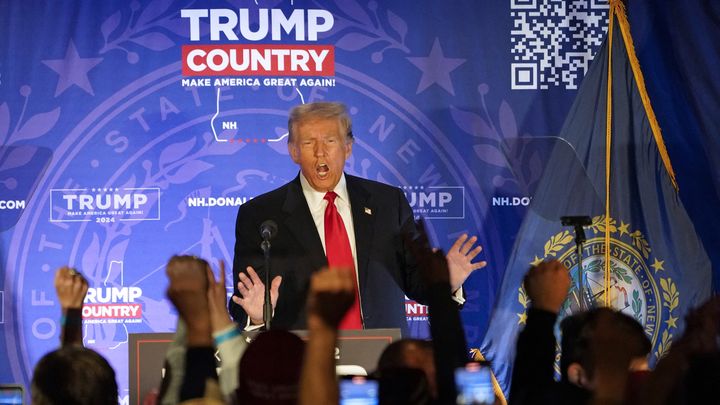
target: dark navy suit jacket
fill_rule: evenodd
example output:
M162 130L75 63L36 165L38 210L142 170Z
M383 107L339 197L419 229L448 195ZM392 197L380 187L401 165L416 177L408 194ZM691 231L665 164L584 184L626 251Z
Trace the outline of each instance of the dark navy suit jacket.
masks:
M403 294L420 302L425 302L425 291L419 272L402 235L409 233L414 235L416 229L411 208L402 192L399 188L345 174L354 225L359 284L365 328L407 328ZM306 302L311 274L326 265L327 261L318 232L303 194L299 176L288 184L248 201L239 208L236 223L236 239L233 269L233 284L237 295L238 273L251 265L264 281L264 261L261 248L260 224L266 220L274 220L278 226L278 232L271 242L271 278L281 274L283 278L272 324L273 329L306 329ZM230 313L239 324L245 325L247 316L242 308L230 300Z

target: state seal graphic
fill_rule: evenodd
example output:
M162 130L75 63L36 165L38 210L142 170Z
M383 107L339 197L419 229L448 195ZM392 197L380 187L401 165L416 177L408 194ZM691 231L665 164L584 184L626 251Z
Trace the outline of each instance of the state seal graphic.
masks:
M610 234L610 280L607 301L609 306L634 318L642 325L653 346L652 357L657 360L667 352L677 328L678 315L676 310L680 303L681 298L677 286L671 277L665 275L665 264L661 257L655 256L643 233L638 230L631 230L631 224L611 218L608 230ZM583 262L584 272L583 283L584 297L580 297L578 289L578 258L572 232L565 230L551 236L544 245L542 252L538 252L530 264L534 265L546 259L558 259L569 269L572 281L568 296L561 308L559 317L562 318L579 311L581 300L585 300L589 308L604 305L606 299L605 278L605 216L595 216L588 228L588 237L583 246ZM522 286L518 290L518 301L522 308L517 314L519 324L524 324L527 316L526 311L530 302Z

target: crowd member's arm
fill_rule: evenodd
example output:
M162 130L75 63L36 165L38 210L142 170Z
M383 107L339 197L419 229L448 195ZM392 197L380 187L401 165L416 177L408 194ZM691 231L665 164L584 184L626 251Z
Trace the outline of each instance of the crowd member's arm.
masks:
M338 335L338 326L344 315L351 306L355 298L355 274L351 269L324 269L312 274L307 305L307 314L308 338L300 382L300 405L321 404L333 405L339 403L339 392L336 378L334 353Z
M509 400L511 404L541 404L553 402L553 393L555 389L554 374L554 366L556 347L556 340L553 332L553 328L559 311L567 296L571 281L567 268L560 262L553 260L534 265L525 276L524 285L527 294L531 301L531 305L527 313L526 325L518 337L516 355L513 368L512 383Z
M186 344L186 328L182 319L178 317L175 331L172 342L169 345L165 355L164 370L158 396L157 403L164 405L173 405L179 403L179 396L184 374L185 366Z
M88 290L88 283L84 277L74 269L67 267L62 267L56 271L54 282L55 288L62 309L61 322L62 327L61 336L61 346L82 345L82 312L83 302Z
M208 303L208 289L207 262L192 256L173 256L167 266L166 271L169 281L167 295L178 311L179 315L186 324L187 344L183 381L180 392L180 401L196 398L202 398L206 392L206 380L217 380L213 341L211 335L211 324Z
M417 225L418 237L409 243L418 264L421 276L428 287L428 299L430 322L438 392L438 399L440 403L454 403L457 394L454 378L455 369L464 365L468 359L467 346L457 304L453 300L450 294L451 288L451 276L448 268L449 264L447 259L441 250L432 250L423 224L421 221ZM452 248L459 255L467 254L472 244L470 241L469 245L462 243Z
M239 326L231 320L227 307L226 276L224 261L220 261L219 280L216 280L211 269L207 267L208 295L208 303L213 339L221 361L219 374L220 388L226 399L233 395L238 385L238 366L240 359L246 348L247 344L242 335Z

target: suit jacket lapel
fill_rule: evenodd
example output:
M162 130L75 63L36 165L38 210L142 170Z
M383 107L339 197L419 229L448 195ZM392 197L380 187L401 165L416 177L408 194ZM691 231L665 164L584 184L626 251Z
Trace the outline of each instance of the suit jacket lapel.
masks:
M357 177L346 175L347 188L350 200L353 220L358 268L359 288L362 296L363 290L368 273L368 262L370 254L371 244L373 233L374 217L371 213L377 208L373 206L372 196L363 186Z
M327 265L327 261L322 244L302 191L299 175L295 180L288 184L288 192L283 206L283 210L287 215L285 219L285 224L310 257L311 262L314 267L313 271Z

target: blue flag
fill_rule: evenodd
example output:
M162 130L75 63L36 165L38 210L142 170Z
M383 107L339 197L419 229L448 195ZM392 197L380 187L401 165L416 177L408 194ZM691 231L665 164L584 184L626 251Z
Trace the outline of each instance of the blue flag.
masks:
M536 138L525 142L545 152L546 166L533 197L533 201L515 242L488 331L480 351L492 364L500 386L506 395L509 391L517 335L524 324L530 303L522 287L523 277L531 265L545 259L559 259L570 269L573 285L558 319L578 310L583 300L590 306L611 306L637 319L652 342L651 365L666 353L673 339L679 336L683 328L683 318L688 309L710 297L711 267L707 255L679 199L674 173L645 88L622 2L612 1L608 34L590 67L558 138ZM560 216L590 216L591 224L585 228L587 240L582 250L584 272L581 295L578 283L578 259L573 228L561 225Z

